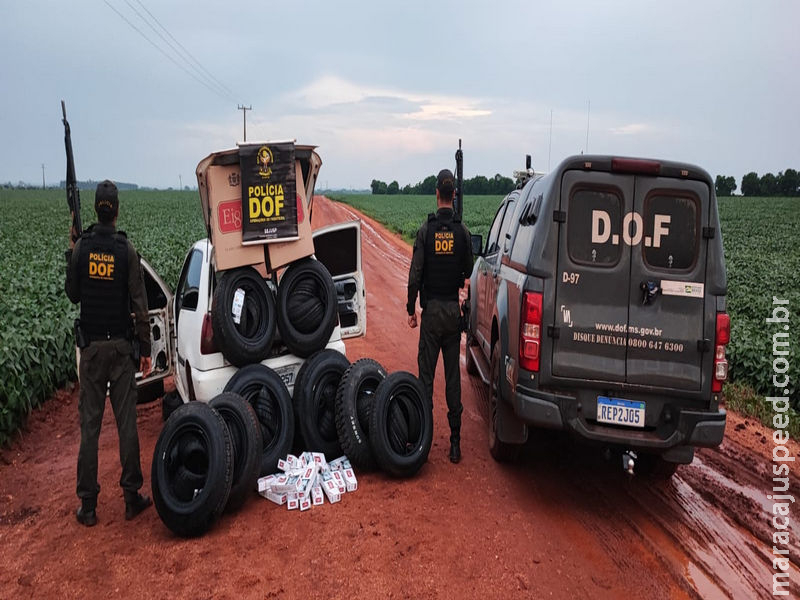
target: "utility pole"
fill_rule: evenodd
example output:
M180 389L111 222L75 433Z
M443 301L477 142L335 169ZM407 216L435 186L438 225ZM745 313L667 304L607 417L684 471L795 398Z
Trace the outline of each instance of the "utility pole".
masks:
M590 106L591 106L590 100L588 101L587 112L587 121L586 142L586 147L585 151L587 155L588 154L588 150L589 130Z
M553 111L551 108L550 115L550 128L549 139L548 162L548 174L550 171L551 158L552 138L552 127Z
M183 190L182 181L182 176L183 175L179 174L179 191L182 190Z
M237 109L243 111L243 126L244 134L243 141L246 141L246 111L251 110L252 110L252 106L246 107L243 105L238 105Z
M42 174L43 180L42 178L43 184L43 189L46 189L45 176L45 165L43 162L41 166L42 170Z

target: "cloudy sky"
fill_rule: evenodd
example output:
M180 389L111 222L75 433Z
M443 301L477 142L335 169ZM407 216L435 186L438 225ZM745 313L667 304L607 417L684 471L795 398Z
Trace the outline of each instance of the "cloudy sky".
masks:
M110 179L160 187L196 184L194 169L203 156L243 140L241 104L247 105L247 140L290 139L318 145L324 162L319 187L367 188L373 178L412 184L446 166L452 167L458 138L464 139L465 176L511 174L530 152L537 170L546 171L566 156L588 150L593 153L645 156L695 162L713 174L735 175L738 184L743 173L800 169L800 3L795 0L629 0L498 1L491 3L445 1L326 1L74 0L0 0L0 182L41 182L43 162L48 184L64 179L65 163L59 100L66 100L79 179Z

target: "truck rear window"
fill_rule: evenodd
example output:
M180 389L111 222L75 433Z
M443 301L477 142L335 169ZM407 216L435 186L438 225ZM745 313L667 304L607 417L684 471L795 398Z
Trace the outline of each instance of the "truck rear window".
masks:
M567 245L570 258L573 262L601 266L613 266L619 261L621 254L621 245L613 240L620 233L622 218L622 199L617 193L607 190L580 189L573 192L569 201L567 224Z
M699 204L697 198L659 194L650 196L645 200L644 213L645 239L653 240L650 245L642 244L645 264L653 268L673 270L686 270L692 268L696 259L699 242Z

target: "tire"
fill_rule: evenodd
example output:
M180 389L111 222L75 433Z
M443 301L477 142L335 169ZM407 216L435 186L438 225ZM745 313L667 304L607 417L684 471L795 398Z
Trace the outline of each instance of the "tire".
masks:
M372 470L377 466L369 440L370 421L375 393L379 384L386 378L387 372L377 361L367 358L356 360L343 375L337 391L335 410L337 433L343 452L357 469Z
M160 517L167 527L177 535L186 537L199 536L206 532L222 513L227 502L231 486L233 471L233 448L229 432L221 415L205 403L193 402L177 408L167 421L155 446L151 472L151 482L155 506Z
M233 376L225 387L224 391L238 394L246 400L254 410L260 426L262 440L262 444L259 474L262 476L276 472L278 460L285 457L291 451L295 428L295 424L291 398L285 385L276 372L262 364L244 366Z
M492 350L492 355L490 369L490 385L488 419L488 431L489 447L490 453L495 460L499 462L512 462L517 459L521 450L521 444L511 444L503 442L498 438L498 421L499 417L498 410L500 382L501 372L499 366L499 347L495 346Z
M336 291L332 277L323 264L316 260L308 258L292 263L281 278L278 288L277 324L283 341L292 353L301 357L307 357L325 347L338 321L338 304Z
M253 267L243 267L223 272L218 285L215 289L211 311L211 317L214 340L227 360L234 365L240 367L253 363L259 363L269 356L275 332L275 300L266 282ZM244 302L240 316L240 321L237 325L232 314L234 299L238 290L244 291Z
M427 401L421 382L412 374L400 371L387 376L378 386L376 390L370 420L369 438L372 450L377 463L389 475L395 477L410 477L416 474L427 460L433 437L433 416L431 404Z
M256 488L261 466L261 450L263 446L260 426L254 410L239 394L225 392L212 399L209 403L223 418L229 430L233 447L233 471L232 482L226 510L231 511L238 509Z
M175 391L163 394L162 401L162 420L166 422L169 417L179 406L183 405L183 402L179 394Z
M145 404L156 400L164 396L164 384L163 379L137 388L137 404Z
M303 444L303 450L322 452L328 457L334 458L342 454L342 449L337 430L335 412L337 392L342 376L351 365L343 354L334 350L323 350L311 356L300 368L294 387L294 395L293 399L295 419Z

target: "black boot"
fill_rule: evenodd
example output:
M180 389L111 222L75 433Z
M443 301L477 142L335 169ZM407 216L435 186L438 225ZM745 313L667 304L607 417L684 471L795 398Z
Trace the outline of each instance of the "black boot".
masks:
M97 524L96 509L96 501L91 501L83 500L81 507L78 508L76 514L76 518L79 523L85 526L91 527Z
M137 492L135 496L126 497L126 501L125 520L131 520L153 503L149 496L143 496Z
M456 463L460 462L461 457L460 444L460 433L452 433L450 437L450 447L449 458L452 463Z

